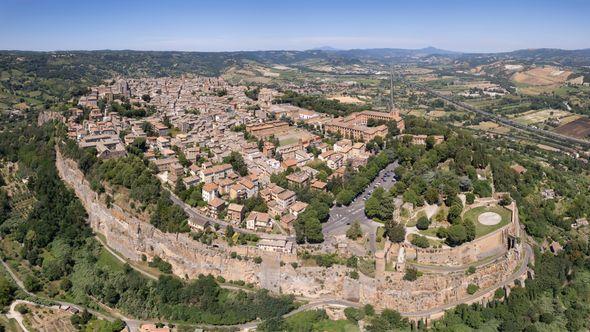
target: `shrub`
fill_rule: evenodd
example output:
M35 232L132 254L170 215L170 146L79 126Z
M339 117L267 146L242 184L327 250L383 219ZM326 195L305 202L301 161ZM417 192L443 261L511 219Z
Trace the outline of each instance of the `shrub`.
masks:
M469 204L473 204L475 200L475 195L472 193L467 193L466 196L466 203Z
M417 270L413 268L407 268L404 276L403 279L409 281L414 281L423 274Z
M494 294L494 298L498 299L502 299L505 295L505 290L503 288L500 288L496 289L496 290Z
M505 194L507 195L503 195L498 204L502 206L506 206L511 204L512 203L512 199L509 194Z
M365 316L364 310L360 310L356 308L350 307L348 307L344 309L344 313L346 317L349 321L356 322L363 319Z
M417 235L416 235L412 238L411 243L414 245L421 248L427 248L431 245L430 244L427 238L423 236Z
M431 221L425 216L421 216L418 220L416 226L419 230L427 230L430 225Z
M160 272L168 274L172 273L172 265L159 257L160 256L155 256L153 260L147 264L151 267L157 268Z
M29 313L30 311L26 305L22 304L18 304L15 308L19 313L24 315L25 314Z
M65 291L67 291L72 288L72 283L69 278L64 278L60 283L60 288Z
M27 276L24 281L24 285L26 290L30 292L36 292L42 289L41 285L38 280L38 279L33 276Z
M375 315L375 311L374 307L370 304L366 304L363 308L364 313L368 316L372 316Z
M479 286L478 286L474 284L469 284L467 288L467 293L471 295L476 293L479 289Z
M440 227L437 229L436 236L439 238L446 238L448 236L448 232L446 228L442 227Z

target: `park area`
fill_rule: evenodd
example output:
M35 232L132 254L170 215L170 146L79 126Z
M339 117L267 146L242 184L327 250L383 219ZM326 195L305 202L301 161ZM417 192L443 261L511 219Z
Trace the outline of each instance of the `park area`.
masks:
M504 207L498 206L487 207L484 206L471 209L465 212L463 217L465 221L470 220L476 225L476 237L481 237L509 224L511 220L512 212Z

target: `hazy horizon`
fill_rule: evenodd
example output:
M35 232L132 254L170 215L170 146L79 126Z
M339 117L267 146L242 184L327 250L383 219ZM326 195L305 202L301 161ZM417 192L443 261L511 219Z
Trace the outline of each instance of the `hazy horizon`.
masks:
M467 53L489 53L541 48L578 49L590 48L590 22L585 16L590 10L590 2L580 0L558 1L520 1L516 3L505 0L481 3L459 0L440 1L428 0L408 2L367 0L360 3L351 1L286 1L278 3L268 0L246 2L232 1L124 1L105 0L98 3L83 3L72 0L53 1L7 0L0 4L0 50L41 51L112 50L214 52L287 50L300 51L326 46L342 50L382 48L418 49L431 46L445 50Z

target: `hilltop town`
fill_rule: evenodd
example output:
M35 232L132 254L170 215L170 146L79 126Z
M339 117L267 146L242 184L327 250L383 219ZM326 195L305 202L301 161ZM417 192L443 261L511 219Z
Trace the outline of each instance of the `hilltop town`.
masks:
M215 54L230 59L219 73L208 75L170 65L138 65L115 70L104 60L94 62L101 75L81 65L84 80L66 84L54 77L68 68L39 71L37 58L18 53L5 55L18 71L1 71L12 78L0 100L6 107L0 115L0 247L3 265L0 286L7 295L7 320L34 328L51 325L63 330L102 328L107 331L256 330L260 331L339 330L361 331L482 329L521 330L525 327L558 330L583 330L587 266L590 172L586 137L565 135L584 122L585 70L575 66L541 67L516 59L468 57L474 64L465 65L457 55L421 54L422 50L399 56L399 66L366 50L367 58L357 59L345 52L300 52L297 59L287 61L292 52L257 53L258 61L240 59L242 54ZM60 53L35 55L60 64L90 57L111 57L110 51L86 54ZM554 77L544 88L556 94L529 95L541 87L529 79L541 75ZM172 54L187 61L205 61L202 54ZM120 51L119 56L137 60L137 54ZM30 81L46 92L33 94ZM563 91L578 91L563 98Z
M180 185L187 190L199 189L201 198L191 204L200 214L225 221L236 227L271 234L294 235L294 221L309 205L297 199L295 192L271 182L271 177L287 172L286 181L290 186L309 187L313 190L327 191L328 181L344 176L347 167L357 170L365 165L373 153L366 148L366 143L378 139L383 140L388 133L390 123L401 135L405 123L396 110L389 112L365 111L340 118L336 118L291 105L273 103L280 92L263 88L253 92L244 86L233 86L218 78L197 77L193 78L177 78L114 80L107 84L91 88L91 92L79 99L78 108L72 108L66 121L68 137L77 142L81 149L96 149L96 157L102 160L126 156L128 147L140 147L145 158L156 166L161 182L173 190ZM268 211L246 211L242 202L261 197ZM201 220L189 220L189 224L195 231L203 231L213 224ZM274 248L261 244L267 250L291 251L293 243L286 241L283 248ZM426 136L412 136L416 144L425 144ZM138 113L145 116L140 118L126 116ZM331 145L325 143L324 137L331 137ZM322 166L329 168L320 174Z

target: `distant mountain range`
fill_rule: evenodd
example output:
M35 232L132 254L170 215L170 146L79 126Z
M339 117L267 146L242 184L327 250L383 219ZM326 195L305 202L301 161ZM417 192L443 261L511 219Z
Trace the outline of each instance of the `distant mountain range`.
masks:
M424 48L418 49L387 48L376 48L354 49L339 49L329 46L322 46L305 51L303 52L314 51L327 51L339 53L343 54L347 54L367 55L369 54L385 56L397 56L401 55L405 56L410 55L443 55L460 54L463 52L458 52L445 50L430 46Z
M155 76L178 75L189 72L215 76L224 72L230 67L243 65L250 60L265 65L281 64L291 66L307 66L311 63L315 62L338 66L360 64L367 61L389 64L399 62L416 62L457 61L475 65L484 64L502 60L514 60L526 63L545 64L557 64L569 66L590 66L590 49L573 50L551 49L527 49L498 53L466 53L443 50L432 46L418 49L384 48L340 50L325 46L313 50L297 51L282 50L270 51L204 52L107 50L95 51L67 51L45 52L13 51L0 51L0 69L21 69L25 71L34 71L39 75L62 78L89 75L102 78L116 74L125 75L146 75Z

